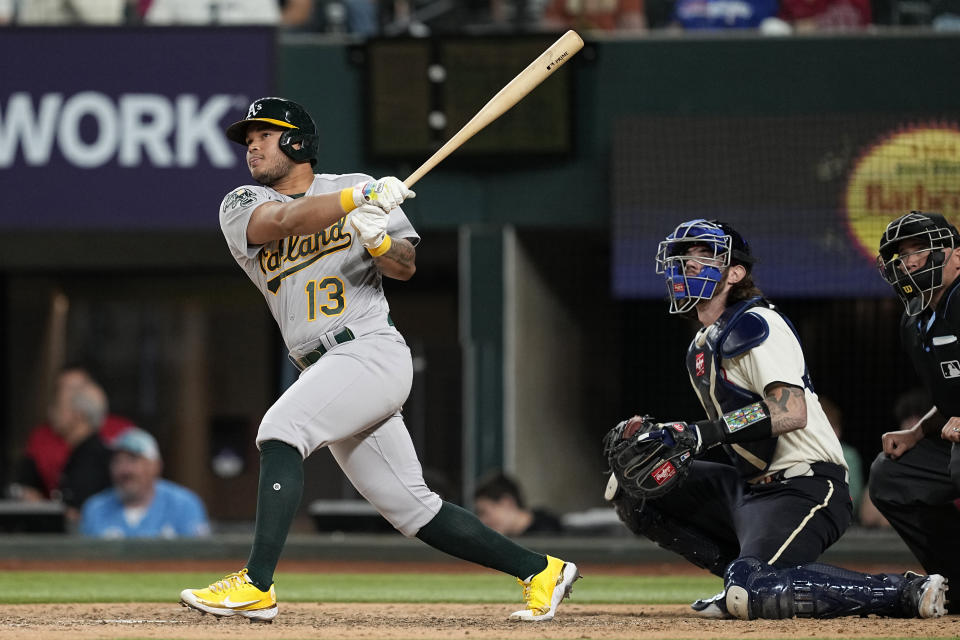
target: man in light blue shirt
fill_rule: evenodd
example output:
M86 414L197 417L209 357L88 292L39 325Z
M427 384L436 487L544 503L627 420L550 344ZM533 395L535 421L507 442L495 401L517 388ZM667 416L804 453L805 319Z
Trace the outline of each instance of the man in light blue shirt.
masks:
M113 450L110 467L113 486L89 498L82 507L80 531L83 535L104 538L165 538L206 536L211 532L204 505L197 495L188 489L160 477L162 463L157 442L151 434L137 427L130 427L118 435L109 447Z

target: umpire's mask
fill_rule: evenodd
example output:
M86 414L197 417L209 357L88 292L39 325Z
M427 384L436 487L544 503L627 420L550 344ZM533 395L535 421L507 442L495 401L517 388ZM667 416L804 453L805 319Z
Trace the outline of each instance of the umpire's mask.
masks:
M888 224L881 238L877 266L882 276L893 288L905 306L907 315L916 316L928 307L936 290L942 285L943 267L950 250L957 246L960 237L955 227L940 214L912 211ZM905 259L916 255L924 261L912 272L908 270ZM902 248L912 249L907 253L902 253Z

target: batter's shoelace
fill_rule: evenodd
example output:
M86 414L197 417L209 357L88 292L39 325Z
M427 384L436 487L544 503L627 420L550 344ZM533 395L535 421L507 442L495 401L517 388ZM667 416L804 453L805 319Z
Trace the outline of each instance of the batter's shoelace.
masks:
M209 588L211 592L216 593L223 592L240 587L244 582L242 572L231 574L216 582L211 584Z

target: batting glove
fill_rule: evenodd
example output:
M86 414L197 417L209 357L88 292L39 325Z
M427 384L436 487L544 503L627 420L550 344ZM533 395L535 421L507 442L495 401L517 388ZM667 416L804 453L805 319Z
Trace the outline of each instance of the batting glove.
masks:
M366 204L373 204L387 213L397 207L407 199L415 197L416 193L409 189L397 178L391 176L358 184L353 187L344 190L341 195L342 204L346 204L349 196L349 200L353 205L350 209ZM346 206L344 210L350 210Z
M378 207L372 204L364 204L350 213L349 218L351 224L356 232L361 243L372 255L377 256L386 252L390 246L390 237L386 232L389 219L388 214Z

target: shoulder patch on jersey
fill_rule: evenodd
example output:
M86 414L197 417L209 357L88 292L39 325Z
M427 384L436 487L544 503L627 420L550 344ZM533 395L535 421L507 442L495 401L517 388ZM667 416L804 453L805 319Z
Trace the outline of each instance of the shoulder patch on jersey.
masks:
M769 335L769 325L763 317L755 313L743 313L729 330L720 348L721 355L726 358L734 357L746 352L764 342Z
M227 211L244 206L248 206L256 202L257 196L252 190L246 187L241 187L228 194L224 200L223 206L223 210Z

